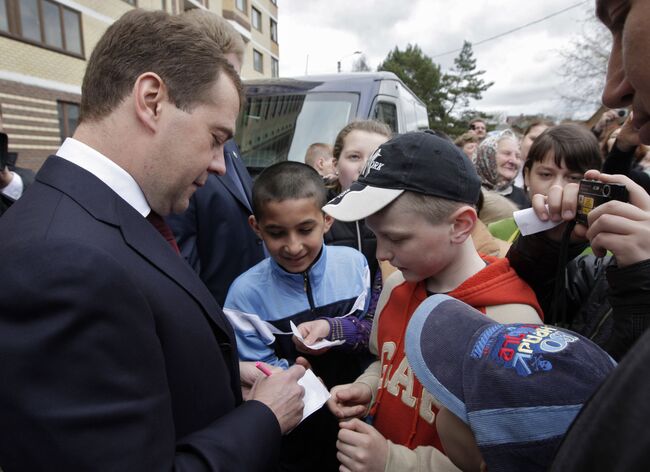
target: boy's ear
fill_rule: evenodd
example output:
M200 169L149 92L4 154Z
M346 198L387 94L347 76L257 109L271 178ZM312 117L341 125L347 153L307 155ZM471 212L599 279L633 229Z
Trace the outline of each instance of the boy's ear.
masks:
M324 229L323 234L327 233L330 229L335 220L334 219L333 217L326 213L323 213L324 217Z
M462 244L471 235L477 220L477 214L475 209L467 205L463 205L450 215L450 219L452 223L451 238L451 242L455 244Z
M164 103L168 101L168 94L166 86L160 77L156 73L148 72L139 76L136 80L133 89L134 110L138 120L144 126L154 132L157 130L161 115Z
M254 215L250 215L248 218L248 222L250 226L256 234L258 237L262 238L261 232L257 221Z

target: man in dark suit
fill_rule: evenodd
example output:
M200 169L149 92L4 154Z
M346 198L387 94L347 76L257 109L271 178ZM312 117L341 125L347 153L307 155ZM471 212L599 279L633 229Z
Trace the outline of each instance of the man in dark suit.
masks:
M112 24L97 44L88 63L82 87L81 118L74 136L43 164L31 189L0 218L0 417L0 467L7 471L76 470L156 471L160 470L223 471L259 471L274 468L282 434L296 426L302 415L302 388L296 383L305 370L300 366L256 380L247 402L242 403L236 345L231 327L206 287L167 242L171 234L159 215L185 210L192 192L205 183L209 172L224 173L223 145L233 134L241 98L241 82L216 45L199 28L167 13L134 9Z
M211 174L203 187L197 190L191 198L187 212L175 215L169 215L166 219L176 237L181 253L199 275L219 304L223 306L229 287L235 278L265 258L262 240L255 234L247 220L252 213L251 200L252 181L233 139L224 145L224 159L227 171L224 175ZM183 14L187 19L202 27L216 43L221 46L223 54L239 73L246 47L240 34L224 19L204 10L194 9Z

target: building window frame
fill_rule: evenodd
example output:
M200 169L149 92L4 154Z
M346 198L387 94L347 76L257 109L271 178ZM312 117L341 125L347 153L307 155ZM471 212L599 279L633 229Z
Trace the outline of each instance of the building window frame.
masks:
M270 37L273 42L277 44L278 42L278 25L276 21L272 18L270 18Z
M61 141L62 143L67 137L71 137L74 133L75 129L70 129L70 116L71 110L76 110L77 126L80 114L80 104L78 103L57 100L57 108L59 124L59 129Z
M38 40L24 36L22 21L23 18L21 8L26 6L18 0L5 0L6 12L5 12L8 24L8 31L0 30L0 35L36 46L78 58L85 59L85 50L83 30L83 22L81 12L60 3L55 0L34 0L36 5L38 18L38 27L40 39ZM48 43L46 38L45 15L44 2L56 7L57 9L61 38L61 47ZM77 22L75 26L75 31L78 35L79 52L69 49L68 43L71 38L66 29L66 18L70 18L70 14L76 16Z
M251 7L251 23L252 27L261 32L263 31L262 26L262 15L261 11L254 7Z
M275 78L279 77L279 60L273 57L271 59L271 75L274 79Z
M121 0L124 2L132 6L137 8L138 6L138 0Z
M238 10L246 14L247 12L247 0L235 0L235 5Z
M262 53L256 49L253 49L253 66L254 70L260 73L264 73L263 60L263 53Z

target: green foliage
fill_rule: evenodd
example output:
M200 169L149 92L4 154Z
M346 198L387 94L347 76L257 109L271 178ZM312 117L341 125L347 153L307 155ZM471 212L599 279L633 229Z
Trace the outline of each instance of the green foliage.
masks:
M439 65L435 64L432 59L425 55L417 45L408 44L403 52L397 47L389 53L385 60L378 67L378 71L389 71L394 73L423 101L428 110L429 120L431 124L439 120L444 113L444 108L440 94L441 78L441 73Z
M452 135L458 135L466 131L469 113L474 117L479 115L468 108L471 99L478 100L482 99L482 93L488 90L495 82L485 82L481 77L486 71L476 70L476 60L473 55L471 43L465 41L458 57L454 59L454 65L450 71L442 73L439 65L435 64L417 45L408 44L404 51L400 51L397 46L377 69L393 72L419 97L423 100L427 108L431 127Z

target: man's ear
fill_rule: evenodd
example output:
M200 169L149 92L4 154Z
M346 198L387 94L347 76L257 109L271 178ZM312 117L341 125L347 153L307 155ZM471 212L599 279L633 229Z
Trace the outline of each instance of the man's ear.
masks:
M326 213L323 213L324 217L324 229L323 234L327 233L330 229L335 220L334 219L333 217Z
M452 224L451 235L451 242L457 244L461 244L471 235L477 220L477 214L474 208L468 205L464 205L460 207L450 215L450 220Z
M523 172L524 184L526 189L529 189L530 187L529 183L530 175L530 171L531 169L525 166L524 165Z
M258 237L262 238L260 229L257 221L254 215L250 215L248 218L248 222L250 226L257 235Z
M169 101L168 92L166 87L160 76L152 72L148 72L141 75L137 78L133 88L133 96L135 113L139 122L152 131L156 131L159 123L163 108L163 104Z
M324 166L324 159L323 157L319 157L316 161L316 170L320 172L321 171L323 170Z

